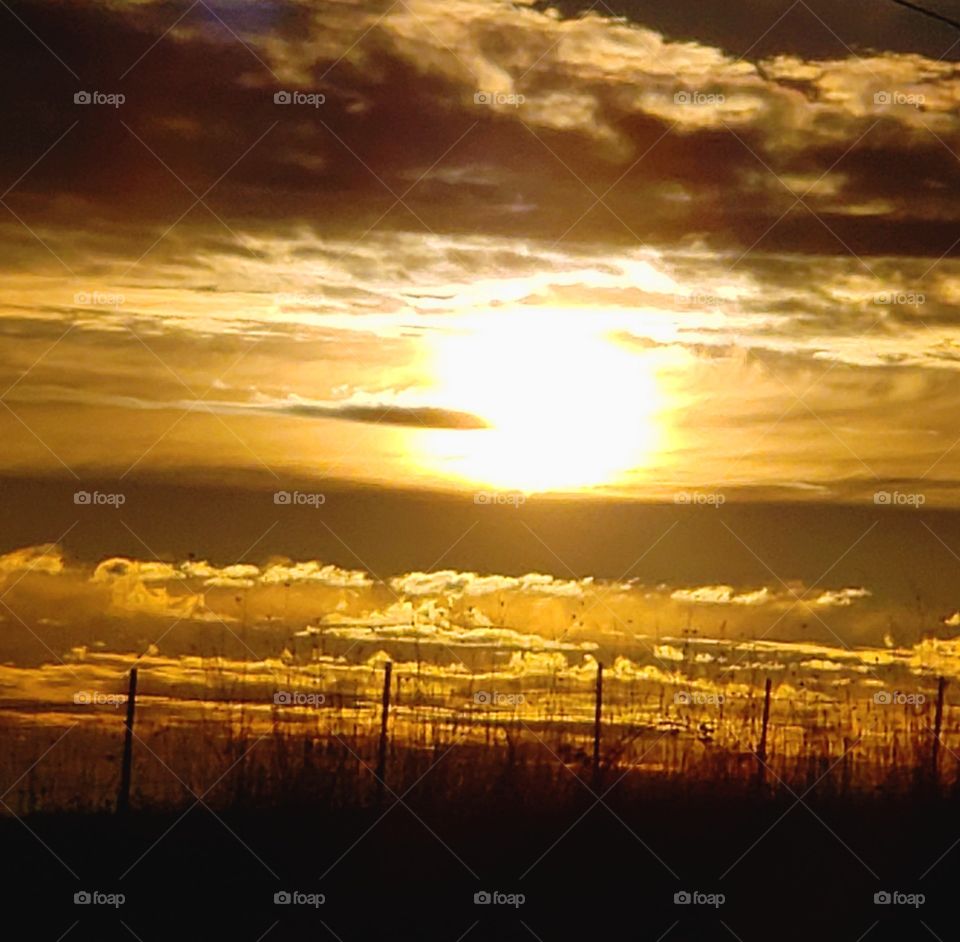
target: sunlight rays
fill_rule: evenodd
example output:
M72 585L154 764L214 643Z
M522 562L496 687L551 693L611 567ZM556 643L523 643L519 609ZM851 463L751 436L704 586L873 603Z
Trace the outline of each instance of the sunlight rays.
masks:
M611 483L648 460L662 442L663 428L657 417L665 405L654 354L627 349L586 311L546 310L533 313L491 313L465 321L460 329L436 339L432 349L433 396L445 407L479 415L491 428L467 434L437 430L417 432L412 454L416 463L451 479L494 487L527 491L572 490Z

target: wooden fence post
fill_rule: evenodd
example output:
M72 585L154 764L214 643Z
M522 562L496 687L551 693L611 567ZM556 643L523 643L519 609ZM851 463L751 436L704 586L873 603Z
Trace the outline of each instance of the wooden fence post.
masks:
M762 789L765 783L766 775L767 741L771 694L771 679L767 678L765 684L765 693L762 720L761 738L757 750L758 763L757 780L758 787Z
M931 764L932 780L936 788L939 784L939 762L940 740L941 735L946 681L942 675L939 679L935 717L934 736L931 754Z
M125 727L124 746L122 760L121 779L117 803L117 813L122 814L127 813L129 806L129 797L131 782L133 739L138 671L134 666L130 671Z
M594 737L593 746L593 782L595 790L600 786L600 748L602 717L603 681L603 665L598 661L597 666L595 705Z
M377 769L376 771L378 800L382 801L385 783L387 760L388 734L388 725L392 671L392 662L385 663L385 672L382 699L382 708Z

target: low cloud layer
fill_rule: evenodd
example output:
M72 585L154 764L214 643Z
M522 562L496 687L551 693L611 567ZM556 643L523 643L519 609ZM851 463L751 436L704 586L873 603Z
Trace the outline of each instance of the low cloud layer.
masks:
M319 651L360 661L387 647L403 660L417 650L427 660L478 667L506 661L514 651L598 652L629 657L661 650L699 638L749 643L767 640L778 645L816 641L839 651L874 647L879 651L918 640L916 629L893 603L876 604L868 587L811 588L799 583L749 587L645 585L631 580L562 579L536 572L517 577L446 570L408 573L382 580L368 573L313 561L216 566L204 561L164 562L117 557L92 565L67 560L58 546L29 548L0 557L4 657L12 663L62 662L75 649L141 656L145 654L307 658ZM949 635L949 619L934 634Z

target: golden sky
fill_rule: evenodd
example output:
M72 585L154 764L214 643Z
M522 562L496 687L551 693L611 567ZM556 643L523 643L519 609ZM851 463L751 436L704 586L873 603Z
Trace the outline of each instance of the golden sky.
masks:
M2 301L5 469L84 474L212 468L279 475L291 473L420 486L576 491L588 488L669 500L682 487L711 487L777 498L868 499L891 482L910 482L934 503L956 504L956 385L954 200L959 86L943 29L890 5L866 24L850 12L806 6L776 21L776 3L758 2L750 31L708 3L695 22L648 22L639 10L551 9L528 3L416 0L390 5L285 2L235 7L231 28L199 8L174 24L164 3L37 6L33 27L55 55L18 43L8 62L25 70L18 126L2 157L9 188L0 233L8 259ZM76 41L84 29L99 31L97 57Z
M278 554L352 567L378 577L454 566L455 571L639 578L674 592L780 593L793 584L910 606L922 595L931 609L917 618L944 627L960 603L949 588L960 547L957 217L960 80L953 32L897 6L752 0L733 9L719 0L684 9L470 0L362 3L273 1L182 11L164 2L23 4L23 23L5 31L0 56L17 90L1 149L0 423L6 550L57 542L90 561L113 555L182 564L188 553L225 565ZM74 503L79 492L124 496L124 506Z

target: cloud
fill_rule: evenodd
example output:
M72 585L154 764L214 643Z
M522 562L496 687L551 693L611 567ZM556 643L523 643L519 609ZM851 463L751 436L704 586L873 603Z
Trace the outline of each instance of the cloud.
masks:
M373 585L373 579L366 573L356 570L347 570L331 564L325 564L315 561L294 562L288 561L274 561L265 567L259 579L264 585L292 583L320 584L337 588L366 588Z
M171 592L166 583L177 583L183 576L172 564L123 558L113 558L100 563L90 576L90 583L103 586L111 593L107 612L125 615L142 614L160 617L170 616L195 621L211 621L223 623L226 619L206 607L204 596L200 593L178 588Z
M541 573L529 573L520 577L500 576L445 570L431 573L415 572L391 579L389 584L393 590L404 595L423 596L441 596L451 594L470 596L479 596L505 592L514 593L579 598L593 585L593 579L589 577L582 580L565 580Z
M774 590L764 587L755 590L739 592L729 585L709 585L697 587L676 589L670 595L670 599L683 603L710 606L755 606L772 605L787 609L804 607L811 608L846 608L858 601L870 597L873 593L862 587L849 587L822 591L814 596L801 585L788 590Z
M704 38L681 41L646 23L590 11L571 19L527 3L423 0L383 9L289 1L269 4L270 15L250 18L237 8L224 14L247 49L197 7L123 79L127 100L122 109L79 109L68 73L36 66L12 31L3 50L11 77L21 74L13 121L31 116L7 157L13 180L75 120L83 118L56 149L19 182L11 198L72 259L69 214L78 211L111 225L76 239L76 261L105 236L119 255L134 245L168 273L193 265L210 277L216 248L254 259L266 239L324 219L324 233L369 229L498 234L555 240L567 230L609 243L674 242L692 234L744 250L763 236L765 248L840 255L896 253L908 234L914 251L943 253L955 208L947 199L955 171L948 147L957 139L960 80L937 53L878 52L857 56L844 49L743 58ZM147 47L170 23L165 4L56 6L27 3L23 15L79 72L109 89L131 65L129 50ZM191 216L170 231L170 205L190 207L193 197L181 181L213 183L217 216ZM803 196L822 222L806 211L773 226L796 199L786 180L814 182L830 166L832 179ZM293 89L326 96L322 107L274 104L274 93ZM611 187L609 212L592 212L593 196ZM20 225L12 218L5 226L23 256ZM97 61L81 37L99 36ZM523 95L523 104L497 103L497 95ZM478 91L494 95L490 104L475 101ZM406 193L397 210L393 193Z
M489 427L489 423L476 415L442 408L420 407L404 407L387 404L365 406L357 405L342 405L328 406L306 403L298 403L282 406L278 410L290 415L311 417L315 416L378 424L444 429L481 429Z
M897 611L885 604L863 611L856 605L872 595L866 588L848 587L810 593L799 581L779 592L766 587L739 589L724 584L688 587L607 580L593 578L563 579L544 572L517 576L456 570L414 571L384 578L317 560L268 559L264 561L220 564L194 559L162 561L112 556L94 565L66 558L58 547L22 548L0 558L0 570L13 573L6 600L18 617L35 626L39 635L0 631L0 654L15 663L62 658L75 647L140 654L152 648L165 655L250 656L273 657L286 647L294 658L312 657L318 648L331 656L368 657L372 647L426 645L442 660L454 649L476 668L492 655L510 650L656 652L659 661L687 659L690 638L681 638L682 625L700 639L691 659L706 666L718 657L708 638L751 639L770 631L769 611L781 612L769 642L776 653L782 643L807 639L806 657L825 657L838 636L880 646ZM0 623L20 624L4 610ZM36 559L47 559L45 567L27 568Z
M857 600L869 597L871 593L863 587L848 587L838 590L831 590L821 593L816 599L814 605L825 607L834 607L838 606L843 607L850 606Z
M220 568L212 566L205 561L186 561L180 565L179 569L188 578L195 578L202 579L204 586L223 588L250 588L254 586L260 575L259 567L248 564L236 564Z
M429 395L436 338L472 329L491 313L572 311L591 319L639 357L677 354L661 376L672 450L622 485L636 490L685 471L716 475L776 418L781 447L750 462L749 493L797 499L800 488L833 499L862 498L870 476L905 476L904 455L926 471L945 453L960 392L957 343L956 149L960 144L960 81L932 35L896 10L870 20L815 2L792 11L752 49L739 48L734 21L753 28L764 3L713 18L634 5L618 17L568 4L419 0L395 6L275 1L220 13L245 46L199 5L165 35L172 18L168 4L22 4L21 16L89 85L108 92L125 72L121 109L75 105L76 81L51 58L32 56L17 23L0 41L16 132L0 155L11 211L0 220L0 243L8 260L0 318L0 385L9 392L7 468L127 470L178 466L185 475L238 468L312 474L331 455L344 456L343 477L366 483L437 486L438 468L412 467L402 446L424 431L479 430L485 419ZM277 91L324 94L323 106L274 103ZM810 412L786 409L823 371L824 360L835 365L810 392ZM809 17L811 9L845 39L853 53ZM366 434L367 447L353 450L346 439ZM215 181L204 202L177 219Z
M63 571L64 563L62 552L56 544L44 544L37 546L25 547L19 550L15 550L0 556L0 574L5 578L12 575L24 575L28 573L44 573L50 575L57 575Z
M772 596L769 590L764 587L754 591L739 593L728 585L716 585L684 589L677 589L669 596L676 601L699 604L716 605L737 605L750 606L761 605L771 600Z

